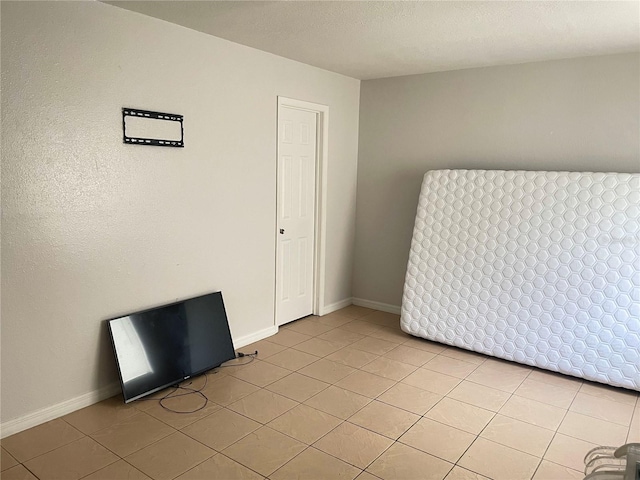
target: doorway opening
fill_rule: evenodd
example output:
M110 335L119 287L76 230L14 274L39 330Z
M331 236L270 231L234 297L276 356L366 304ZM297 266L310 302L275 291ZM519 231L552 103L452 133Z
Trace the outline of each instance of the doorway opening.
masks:
M275 325L279 326L311 314L322 315L324 303L326 201L328 143L328 118L329 110L327 106L278 96L277 144L276 221L276 277Z

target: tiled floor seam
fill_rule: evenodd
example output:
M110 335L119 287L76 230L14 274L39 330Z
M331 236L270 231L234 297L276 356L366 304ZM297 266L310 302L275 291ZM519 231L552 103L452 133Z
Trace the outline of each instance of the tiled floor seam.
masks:
M484 407L479 406L468 402L468 401L457 399L458 398L449 397L449 394L459 386L462 381L467 381L470 383L488 388L494 388L485 386L487 385L478 384L477 382L473 382L465 378L460 382L449 392L442 397L446 397L464 404L483 409L484 410L493 411ZM427 390L425 390L419 387L415 387L430 393L441 395L441 394ZM498 391L505 393L510 393L500 390ZM511 393L509 398L514 395ZM505 403L509 400L507 399ZM438 403L441 401L439 399ZM493 413L498 413L497 411ZM497 390L499 389L494 389Z
M568 411L591 418L597 420L603 421L613 425L622 426L620 427L625 427L629 426L630 427L632 419L633 419L633 414L630 421L628 424L622 424L615 421L610 420L598 417L595 417L586 413L574 410L568 410Z
M476 437L473 441L458 458L455 463L455 465L460 466L460 468L467 468L468 470L468 467L463 467L457 463L464 457L464 456L467 452L475 443L481 436L482 432L486 429L489 424L495 417L498 413L497 412L493 412L492 411L493 415L491 418L487 423L480 431L476 436ZM483 475L478 472L473 472L478 474Z
M500 412L491 412L494 414L491 418L487 423L476 436L476 437L460 456L456 462L455 465L461 468L465 468L469 470L468 467L463 467L458 463L464 456L467 452L475 443L481 436L482 432L486 429L489 424L495 417ZM514 389L514 393L529 376L531 373L530 371L523 379L518 386ZM507 403L514 395L512 391L509 396L503 405ZM542 458L540 460L536 468L536 472L542 460ZM470 470L479 475L486 475L473 471L475 470ZM514 449L513 450L519 451L521 450ZM506 448L512 448L511 446ZM531 477L535 476L535 471L533 476ZM509 393L508 391L504 393ZM490 441L492 440L484 439ZM470 382L473 383L478 383L474 382ZM477 384L480 385L482 384ZM498 442L493 442L496 443ZM522 452L525 453L527 452Z
M375 400L386 405L396 408L405 412L407 412L421 417L423 416L419 414L401 407L397 406L380 399L378 396ZM434 407L430 407L427 411L432 410L430 409ZM432 392L424 391L428 393L434 393ZM437 403L441 402L440 401L439 399Z
M241 380L261 389L274 383L286 377L282 377L266 384L264 385L259 385L255 383L253 383L249 380L238 377L235 377L232 373L228 374L239 380ZM294 373L295 372L287 368L276 366L279 368L281 368L290 372L287 376L288 376L292 373ZM275 366L277 365L270 364L269 362L269 365Z
M564 421L569 412L569 410L573 404L577 396L578 390L574 396L569 406L566 410L554 433L550 441L542 455L542 459L535 471L532 478L535 477L536 474L549 449L551 445L556 437L559 429ZM570 468L565 466L563 467Z
M596 443L589 440L586 440L582 438L571 435L567 433L555 431L557 432L554 433L562 435L569 438L583 442L590 443ZM622 446L620 445L608 445L602 444L598 446ZM554 437L555 439L555 434Z
M325 382L327 381L317 379L299 371L295 372L296 373L297 373L311 379L320 381L324 383L328 383L329 384L323 391L330 387L331 386L335 386L335 383ZM317 395L316 393L314 396ZM320 393L319 391L318 393Z
M363 470L370 474L367 469L370 467L391 448L395 445L396 441L394 441L382 452L369 463Z
M414 385L403 383L405 385L412 386L426 392L442 396L442 398L426 411L423 415L427 413L445 398L448 398L465 404L471 406L495 413L499 413L499 411L495 412L492 410L470 403L467 401L454 398L448 396L452 391L464 381L467 381L476 385L482 386L488 388L494 388L492 387L488 387L485 385L480 384L464 378L465 379L458 379L461 381L450 391L446 395L439 394L441 393L431 391ZM416 413L405 409L401 407L396 407L411 413ZM508 402L508 400L515 394L511 393L508 399L504 403ZM494 389L504 393L510 393L502 390ZM378 400L384 403L388 403L383 400ZM401 380L396 383L402 383L402 380ZM394 407L396 405L388 404ZM457 378L456 376L451 378ZM440 372L435 372L438 373ZM389 387L392 388L394 387ZM442 422L437 422L440 423Z
M584 472L582 471L575 470L574 468L568 467L551 460L543 458L542 461L550 463L569 470L580 473L582 475L584 475ZM533 474L537 473L537 469L536 472ZM539 468L541 465L538 467Z
M41 478L37 476L35 472L28 468L28 466L23 463L22 463L18 465L21 465L23 467L36 478L39 479ZM37 458L36 456L35 458ZM31 460L33 460L32 458Z
M347 462L346 461L317 448L318 447L313 447L313 443L312 445L307 445L306 448L286 462L267 477L265 478L269 478L287 465L300 455L309 449L313 448L329 456L360 470L358 474L355 478L361 474L364 470L361 468Z
M305 403L308 399L303 402L298 402L297 400L293 400L295 401L299 404L282 413L272 419L268 422L261 425L268 426L268 424L276 420L289 412L294 409L302 405L306 406L307 407L312 408L316 410L321 411L321 410L318 409L310 406ZM327 412L322 411L322 412L332 417L336 418L342 422L347 421L334 415ZM317 395L321 393L333 385L329 385L329 386L325 388L320 392L317 392L319 393L315 395ZM279 432L288 436L290 436L282 432ZM250 419L256 421L258 420ZM309 398L313 398L313 395L312 397ZM290 437L293 438L295 437Z
M269 478L287 465L288 464L311 447L308 444L301 452L297 454L282 465L279 467L273 472L264 478Z
M574 410L570 410L576 397L578 392L576 392L576 396L574 396L570 405L567 409L561 408L563 407L558 407L552 404L543 402L539 400L530 399L526 397L514 394L511 395L528 400L537 402L546 405L561 409L567 411L565 412L570 412L585 416L593 419L609 423L615 425L623 427L628 426L620 423L594 416L589 414ZM631 420L629 424L629 429L631 425ZM619 402L622 405L626 405L626 404ZM600 398L595 396L594 396L594 398ZM529 423L528 421L524 423ZM563 418L564 421L564 415Z
M394 438L361 425L351 422L350 419L354 417L357 413L362 410L361 408L359 411L352 414L354 415L343 421L355 426L369 431L378 435L380 435L393 441L393 443L400 442L399 439L417 423L424 417L418 416L419 418L406 429L403 433L398 436L398 438ZM375 399L367 405L367 406L376 401ZM411 447L414 448L416 447ZM427 453L429 452L424 452Z
M216 453L194 466L172 478L171 480L174 480L179 477L198 467L200 465L206 462L215 456L222 455L226 458L250 470L260 476L264 477L263 475L256 471L252 469L248 466L243 464L239 461L231 458L216 450L210 447L207 447L215 451Z
M271 393L275 393L289 399L297 402L300 404L304 404L308 400L321 393L333 385L334 384L329 384L321 390L314 394L310 397L301 402L299 400L289 397L283 393L275 392L265 387L267 387L274 384L270 384L263 388ZM283 380L289 377L294 374L297 374L311 379L321 381L307 375L303 374L298 371L296 371L277 381ZM328 383L327 381L322 383Z
M539 458L543 458L529 452L522 450L511 445L508 445L501 443L494 439L490 439L485 437L481 437L484 439L511 449L531 456ZM479 439L482 433L495 417L500 413L496 413L492 419L487 424L478 435ZM553 430L539 426L535 426L554 433L554 437L557 430ZM524 423L528 423L521 421L523 420L513 419ZM545 451L546 454L546 448ZM512 417L507 417L510 418ZM528 424L531 425L533 424ZM549 444L550 445L551 441Z
M352 425L354 425L359 428L362 428L377 434L382 435L377 432L373 432L373 431L352 423L347 420L342 420L342 422L325 434L316 440L311 444L306 446L309 447L313 447L332 457L337 459L352 466L361 470L360 474L361 473L367 469L376 459L385 452L396 442L394 441L392 442L390 446L386 449L377 457L369 464L364 469L334 455L318 448L318 447L313 446L316 445L321 440L328 435L345 423L349 423ZM363 407L362 408L353 414L352 416L358 413ZM390 438L383 435L386 438ZM370 401L367 405L371 403Z
M494 387L490 387L486 385L479 383L476 381L471 380L467 378L462 379L460 383L463 381L466 381L474 384L477 385L489 388L500 391L501 392L509 394L510 396L509 398L514 395L514 393L499 389L499 388ZM449 393L451 393L450 391ZM454 388L455 390L455 387ZM508 399L507 400L508 402Z
M457 467L462 468L466 470L468 470L476 474L486 478L489 480L493 480L492 478L487 476L488 475L483 474L472 469L468 466L464 466L464 467L460 465L456 462L454 465L454 469L457 465ZM472 445L475 441L475 439L473 443L472 441ZM463 456L459 457L462 458L462 457Z
M446 355L445 354L446 350L433 355L435 355L433 360L432 358L419 368L423 368L424 366L425 365L432 361L437 357L443 357L461 362L467 363L476 366L476 368L466 376L471 375L475 370L486 362L486 358L482 363L468 362L470 361L460 359ZM453 348L457 348L459 347L448 346ZM468 350L460 349L466 352ZM469 352L473 352L471 351L469 350ZM414 337L417 338L419 337Z
M168 426L174 430L174 431L136 450L129 453L124 457L109 448L108 446L104 445L97 440L90 436L89 437L104 448L108 450L115 455L121 459L126 461L125 458L136 453L161 441L173 434L179 432L175 427Z
M215 451L218 454L223 455L227 458L247 468L261 476L262 477L267 478L269 477L260 473L253 469L249 465L245 465L240 459L235 459L225 454L224 451L228 449L256 431L261 428L266 427L271 429L300 443L302 443L308 447L308 445L282 432L280 432L265 424L260 424L261 426L257 429L245 435L240 439L237 440L220 451L216 450L211 447L207 447ZM293 456L289 461L298 456L301 452ZM278 467L275 471L268 475L271 475L277 471L277 470L282 467ZM301 451L307 450L306 448Z
M3 448L19 462L19 464L25 465L24 463L35 459L52 452L58 449L68 445L85 437L91 437L83 432L82 432L69 423L61 417L53 420L61 420L70 427L79 432L81 436L63 444L59 445L52 449L46 451L39 454L34 457L29 458L21 462L4 447Z
M331 386L335 386L337 388L341 388L348 391L365 397L371 399L371 401L377 400L378 398L392 388L398 383L401 383L397 380L394 384L387 388L375 397L372 398L368 396L341 386L337 386L336 384L332 384ZM362 372L382 378L387 380L391 380L380 376L367 371L361 370ZM357 369L355 370L359 370L361 369Z
M363 470L363 468L353 464L332 454L320 449L319 448L314 446L317 443L336 429L340 427L343 423L350 423L352 426L351 422L347 422L347 420L344 420L343 422L338 425L333 429L315 441L313 444L309 445L309 447L313 446L317 449L328 455L363 471L365 471L368 466L370 466L372 462L369 464ZM395 442L391 442L393 443L386 449L381 453L383 453L391 447ZM359 425L355 425L358 427L364 429L364 427L360 427ZM378 433L376 432L372 432L376 434ZM388 438L390 437L386 437L384 438ZM376 459L378 458L377 456Z
M452 471L456 466L456 464L451 462L447 462L450 463L452 465L450 469L448 470L446 474L443 478L443 480L447 478L447 477Z
M256 423L260 423L261 427L258 428L267 427L278 432L279 433L307 446L308 447L312 446L341 425L347 421L326 412L322 412L324 413L340 420L340 423L335 427L319 438L315 440L312 444L308 444L286 433L269 426L269 423L275 420L281 416L286 414L288 412L294 408L298 407L296 406L286 412L285 412L277 417L276 417L265 424L258 422ZM241 440L243 439L238 440L232 444L225 447L225 449L226 449L230 447ZM244 438L254 432L251 432L241 438ZM302 404L304 403L299 403L299 405L304 405ZM304 404L305 406L309 406L305 404ZM256 420L251 419L251 420L256 421ZM313 407L308 407L311 408L315 408ZM249 418L251 417L247 417L245 418ZM292 459L295 458L294 456ZM218 452L221 453L223 452ZM337 458L339 457L334 457ZM358 468L360 467L355 467Z
M83 476L79 478L79 480L83 480L83 479L88 477L103 469L108 467L119 461L124 461L130 465L137 470L140 470L127 462L122 458L116 455L118 458L114 461L106 465L101 467L98 469ZM36 478L40 478L35 475L35 473L31 472Z
M410 448L417 450L431 456L439 459L448 463L450 463L455 466L458 465L457 463L462 457L466 451L460 456L456 462L452 462L449 460L430 452L428 452L417 447L404 442L399 439L393 443L399 443ZM471 445L467 449L475 442L475 438ZM463 468L469 469L467 466ZM456 427L451 427L454 428ZM467 433L469 432L464 432Z
M622 405L626 405L631 406L631 404L623 402L617 401L618 400L603 397L586 392L583 392L579 390L575 393L580 393L584 395L586 395L593 398L603 399L618 403ZM636 401L633 406L634 410L637 407L638 403L638 392L637 392L629 390L628 391L636 394ZM601 385L605 386L604 384Z
M459 385L464 381L466 381L483 387L490 388L497 390L501 392L509 394L509 396L505 402L504 402L503 406L515 395L515 391L524 383L531 373L531 372L528 373L518 385L514 390L514 392L510 392L493 387L490 387L477 382L472 381L474 380L469 380L468 377L472 372L464 378L462 379L458 379L460 380L456 386L447 393L444 397L448 397L449 394ZM460 400L449 397L450 398L466 404L487 410L491 411L491 410L469 403L463 400ZM438 394L437 392L432 392L430 393L434 393ZM497 412L493 412L495 413L499 413L499 411ZM454 377L452 378L456 378L458 377ZM421 387L417 387L415 388L419 388ZM538 403L542 403L544 402L540 402Z
M626 443L631 443L632 433L633 421L636 414L640 416L640 396L637 396L636 399L636 403L635 403L629 428L626 439ZM633 432L636 433L638 432Z
M430 452L427 452L416 447L408 444L400 440L404 434L404 433L393 443L400 443L408 447L415 449L439 459L444 461L448 463L453 463L454 466L456 466L459 460L475 441L479 435L476 435L476 439L471 443L467 449L463 452L455 463L450 461L435 454ZM449 397L444 396L425 412L410 428L405 431L405 433L409 431L412 427L422 419L426 419L454 429L464 433L471 433L433 419L426 417L426 414L434 408L444 399ZM496 412L491 412L494 413L494 417ZM451 472L449 471L447 475Z
M174 427L159 419L158 419L142 410L138 410L138 412L147 415L152 418L162 423L173 430L173 431L166 435L126 455L129 456L141 450L157 443L163 440L169 436L174 434L178 432L183 433L178 429ZM113 425L84 436L86 436L90 438L97 443L115 455L120 459L126 461L124 457L112 450L107 446L103 444L96 439L91 436L94 435L108 428L111 428Z

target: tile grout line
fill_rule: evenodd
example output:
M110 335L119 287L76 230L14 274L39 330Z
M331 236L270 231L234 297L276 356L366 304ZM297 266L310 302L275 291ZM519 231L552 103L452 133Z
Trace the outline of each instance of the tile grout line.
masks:
M319 448L314 446L318 442L327 436L338 428L345 423L347 423L347 419L340 419L341 421L340 423L316 440L311 444L307 445L307 447L312 447L334 458L354 467L364 471L362 468L336 456ZM303 443L305 442L300 442Z
M205 444L199 440L193 437L185 432L180 432L182 433L198 443L216 452L213 456L208 458L198 464L199 465L204 462L216 455L223 455L231 460L253 471L255 471L248 466L243 464L242 463L222 453L223 451L239 442L259 429L267 425L256 421L242 414L229 409L223 406L222 408L230 411L246 418L255 422L261 426L242 436L238 439L230 444L226 446L221 450L218 450ZM181 475L187 472L183 472ZM262 475L257 472L259 475Z
M579 471L565 465L560 464L554 461L548 460L550 459L544 459L543 457L543 461L544 461L563 468L566 469L570 470L570 471L579 473L580 475L584 476L584 472ZM541 465L537 468L539 469L539 468ZM536 472L537 474L537 469Z
M306 451L312 448L343 462L344 463L360 470L360 471L354 479L361 474L363 470L338 458L312 446L313 445L306 445L305 443L306 447L301 452L290 459L266 477L264 478L269 478L287 465L291 462L296 458L301 455Z
M479 435L476 435L476 437L467 448L455 462L452 462L448 460L438 456L432 453L426 452L417 448L400 441L401 435L396 442L406 446L410 447L439 459L448 463L452 464L451 468L447 473L444 478L446 478L457 465L461 468L464 467L459 466L457 462L458 462L475 441ZM456 388L454 387L446 394L432 406L423 414L420 417L414 424L411 428L421 420L424 419L430 420L435 422L465 433L470 433L456 427L437 421L439 420L434 420L425 416L425 415L439 404L446 398L451 398L449 399L455 400L447 395ZM474 405L468 404L478 408L482 408ZM464 380L462 380L457 384L459 385ZM407 433L410 429L404 432ZM494 413L494 417L496 412L491 412ZM435 393L434 391L430 393Z
M297 402L300 404L302 404L311 398L323 392L334 384L328 384L328 382L324 382L313 377L310 377L297 371L295 371L283 378L264 387L263 388L268 391L282 396L289 399ZM319 381L323 383L327 383L327 386L322 388L321 390L306 399L302 401L297 400L280 393L269 390L267 387L272 385L277 382L291 376L296 373L297 374L313 380Z
M241 441L258 430L264 427L268 428L292 439L308 447L308 445L301 441L294 438L267 425L268 424L263 424L243 415L239 413L237 414L254 421L254 422L261 424L259 427L243 436L232 443L226 446L221 450L217 450L207 445L192 437L185 433L189 437L214 451L216 454L225 456L227 458L241 465L250 470L255 472L261 476L266 478L267 476L263 475L244 463L231 457L224 453L224 451L240 442ZM290 459L291 460L296 457L306 449L306 448L301 451L301 452ZM208 459L204 460L207 461Z
M23 463L19 464L24 468L35 477L35 478L40 479L40 477L36 475L37 474L28 467L28 466ZM38 457L33 457L36 458ZM50 453L49 451L48 453ZM33 460L32 458L31 460Z
M482 433L499 412L499 409L498 412L494 412L493 416L476 436L474 440L460 456L455 463L455 465L461 468L466 468L458 463L464 456L468 451L476 442L480 438ZM514 390L515 391L511 392L509 397L500 408L500 409L514 396L515 392L524 382L531 374L531 370L523 379ZM532 477L532 479L535 474L535 470ZM474 472L482 475L479 472ZM537 465L539 466L540 461ZM509 393L508 391L504 393ZM510 446L506 448L511 448ZM491 440L485 439L489 441ZM517 451L519 450L513 449ZM493 442L496 443L498 442ZM525 453L527 452L522 452ZM537 466L536 469L537 471Z
M520 398L530 401L536 402L546 406L550 406L559 409L568 411L570 407L566 408L555 405L548 403L535 399L533 399L519 395L515 392L510 395L510 398L514 396ZM573 411L575 413L588 417L592 419L598 420L615 425L624 427L627 426L616 422L601 418L597 417L584 413ZM466 379L464 380L482 386L487 387L486 385L480 384L471 380ZM624 403L620 402L614 402L623 405L629 405ZM576 391L574 397L575 398L580 391ZM588 396L595 398L602 398L591 395ZM505 393L510 393L503 390L499 390ZM573 398L570 405L571 406L573 403ZM462 399L461 402L466 403ZM492 386L487 388L493 388ZM529 423L528 421L524 423Z
M44 423L52 422L56 420L61 420L69 427L81 434L81 436L68 442L59 445L52 449L27 459L23 461L19 461L7 448L3 446L4 450L6 450L21 466L25 463L57 450L83 438L89 436L75 427L69 423L62 417L57 418ZM19 432L14 435L18 435L23 432ZM28 429L23 431L26 432L32 429ZM31 428L36 428L41 425L36 426Z
M456 384L456 387L454 387L448 392L444 395L440 396L443 398L441 398L433 405L423 413L417 421L399 437L398 438L394 443L399 443L406 446L417 450L446 462L453 465L452 466L451 468L443 478L445 478L450 474L453 469L457 465L457 461L455 462L451 462L448 460L438 456L432 453L426 452L417 448L400 441L400 438L405 434L419 422L420 420L425 419L433 421L457 430L463 432L468 433L470 432L465 432L465 431L453 426L445 424L436 420L431 419L426 417L426 414L433 409L439 404L446 398L450 398L450 399L452 398L447 395L461 383L465 380L463 379ZM440 355L441 352L437 354L435 354L434 358L435 358ZM435 394L440 395L439 393L433 392L429 392ZM475 442L475 438L474 440L467 449ZM398 383L402 382L400 381L396 382ZM474 406L476 405L473 405L469 404L469 405ZM415 388L419 388L421 390L419 387L415 387ZM457 377L453 377L451 378L455 378ZM430 361L433 360L432 358ZM470 372L469 376L471 374ZM471 362L466 362L469 363ZM435 372L438 373L440 372ZM451 399L454 400L456 399ZM460 402L463 403L465 402ZM480 408L482 407L477 407Z
M565 419L569 412L572 405L580 390L578 390L574 396L569 406L566 410L565 413L554 433L542 456L542 458L534 474L535 475L539 469L551 445L559 432L558 431L561 427ZM565 466L567 468L571 468L566 466Z
M632 433L631 429L633 425L634 418L635 418L637 414L640 421L640 396L637 396L636 399L636 403L635 403L629 428L626 439L626 443L631 443L631 438Z
M79 480L85 479L89 476L94 474L99 471L109 467L120 461L122 461L126 463L136 470L137 470L144 474L144 472L142 472L134 466L122 458L116 455L119 458L113 462L112 462L107 465L85 475L79 478ZM39 478L41 477L36 477Z
M158 419L156 419L151 415L145 413L147 412L139 412L145 414L152 418L162 423L166 426L174 430L174 431L134 451L130 453L125 456L122 456L97 440L90 437L104 448L108 450L115 455L121 459L129 463L126 459L126 457L130 456L150 446L154 445L170 436L179 431L179 430L174 427L170 426ZM106 427L104 430L111 427ZM98 433L97 431L93 433Z

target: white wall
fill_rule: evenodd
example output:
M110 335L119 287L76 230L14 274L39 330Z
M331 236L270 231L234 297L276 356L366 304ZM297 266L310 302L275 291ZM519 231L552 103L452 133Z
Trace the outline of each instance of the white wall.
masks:
M325 305L351 298L356 182L359 81L97 2L2 2L2 423L7 422L85 394L117 380L104 319L143 308L212 291L223 290L234 340L249 336L274 325L276 112L278 94L330 106ZM122 145L121 108L125 106L183 114L186 147L182 149Z
M356 236L356 257L354 269L353 297L395 306L400 306L407 260L421 181L425 171L436 169L508 169L640 172L640 57L637 53L467 70L365 81L361 85Z

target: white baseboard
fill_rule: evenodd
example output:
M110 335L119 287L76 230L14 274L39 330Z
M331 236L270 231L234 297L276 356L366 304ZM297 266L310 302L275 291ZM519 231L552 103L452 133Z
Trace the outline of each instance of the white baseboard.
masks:
M12 435L94 404L120 393L121 387L119 383L112 383L101 388L26 415L0 424L0 439ZM323 307L321 315L328 314L353 304L391 313L400 314L400 307L357 298L349 298ZM278 327L274 325L245 336L233 340L235 350L278 333Z
M274 325L253 333L233 340L234 347L236 350L240 348L271 336L278 332L278 327Z
M114 383L93 391L26 415L0 424L0 438L4 438L41 424L68 414L80 409L94 404L120 393L121 387L119 383ZM234 340L234 348L237 349L265 338L277 333L278 329L275 325L249 335L244 336Z
M352 298L348 298L341 301L322 307L319 313L320 316L328 314L346 307L352 305Z
M10 421L4 422L0 425L0 439L14 434L68 414L80 409L94 404L120 393L121 387L119 383L113 383L99 389L42 409Z
M399 306L377 302L369 300L358 298L353 298L351 302L355 305L373 309L385 312L399 315L401 312L401 307Z

